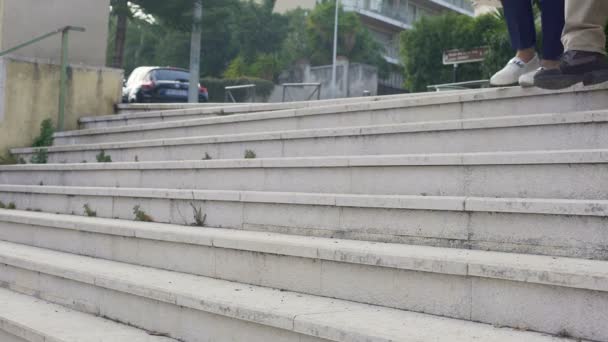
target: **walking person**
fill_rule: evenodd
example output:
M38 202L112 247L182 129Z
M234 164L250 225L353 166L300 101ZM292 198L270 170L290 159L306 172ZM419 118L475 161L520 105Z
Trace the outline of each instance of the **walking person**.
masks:
M516 52L516 56L508 62L504 68L491 77L490 84L494 86L507 86L519 84L526 87L534 85L534 77L537 72L546 69L558 69L559 61L564 49L561 40L564 23L564 0L540 0L543 41L542 54L540 58L536 51L536 31L532 0L502 0L503 7L512 46Z
M566 0L566 21L562 39L566 51L561 59L560 68L541 72L535 76L535 86L547 89L563 89L578 83L582 82L586 85L598 84L608 81L608 62L606 58L606 38L604 28L608 20L608 0Z

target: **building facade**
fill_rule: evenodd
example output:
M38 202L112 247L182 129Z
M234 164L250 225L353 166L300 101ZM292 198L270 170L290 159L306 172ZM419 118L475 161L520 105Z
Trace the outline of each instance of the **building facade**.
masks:
M345 10L356 12L375 39L384 46L384 57L396 70L386 79L379 81L381 88L387 88L386 92L398 92L402 87L404 81L402 73L398 71L400 63L399 52L399 34L404 30L410 29L416 21L425 16L438 15L448 12L453 12L471 16L475 15L475 10L469 0L340 0ZM312 9L318 1L312 0L277 0L276 10L282 12L299 7Z
M69 44L70 48L69 57L70 63L83 64L91 66L105 66L110 0L0 0L0 51L8 49L51 31L67 26L78 26L86 28L86 32L77 32L70 34ZM49 59L55 63L59 60L61 53L61 37L57 35L14 52L14 56L43 59Z

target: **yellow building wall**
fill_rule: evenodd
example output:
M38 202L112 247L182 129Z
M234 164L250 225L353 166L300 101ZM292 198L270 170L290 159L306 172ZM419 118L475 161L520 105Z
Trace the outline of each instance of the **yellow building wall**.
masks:
M50 117L56 125L58 117L59 82L60 72L60 66L39 61L12 57L0 59L0 118L0 156L5 156L10 148L31 146L34 139L39 133L41 122ZM115 104L120 102L123 74L122 70L73 66L70 70L68 80L68 94L66 102L65 129L69 130L78 129L78 118L85 116L105 115L113 113Z

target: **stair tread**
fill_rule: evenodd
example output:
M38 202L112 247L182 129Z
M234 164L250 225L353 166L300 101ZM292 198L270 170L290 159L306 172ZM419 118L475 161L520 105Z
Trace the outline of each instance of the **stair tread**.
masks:
M32 297L20 294L4 289L0 289L0 325L3 330L23 339L34 342L41 341L66 342L97 342L101 341L126 342L165 342L176 341L169 338L151 335L147 332L102 318L76 311Z
M575 150L555 150L499 152L449 153L438 153L391 155L333 156L313 157L293 157L242 159L199 160L153 161L131 162L95 163L0 165L0 171L51 170L147 170L170 169L208 169L241 168L300 168L323 167L374 167L397 166L443 166L464 165L468 166L479 165L519 165L608 163L608 149L579 149Z
M243 142L248 141L300 139L332 137L363 136L403 133L415 133L439 131L454 131L519 127L573 124L604 122L608 121L608 111L583 111L585 112L550 114L541 114L531 115L449 120L422 122L345 127L325 128L232 134L141 140L121 142L111 142L92 144L81 144L52 146L45 149L49 152L56 152L90 150L108 150L141 147L148 147L171 146L211 143ZM40 148L12 148L10 153L17 154L33 153Z
M429 210L468 212L494 212L509 213L588 216L604 217L608 216L608 200L589 199L511 198L461 196L386 195L349 194L258 191L220 190L169 189L157 188L97 187L24 185L0 184L0 192L50 194L67 195L129 197L144 198L223 201L230 202L263 203L348 207L395 209Z
M541 334L494 327L490 325L451 319L387 308L242 284L204 277L97 259L4 242L0 242L0 263L73 280L212 313L324 338L346 341L435 341L450 336L451 341L489 340L496 341L557 341L562 339Z
M85 217L13 210L0 210L0 222L27 224L137 238L221 248L233 249L272 254L392 268L464 276L481 277L602 291L608 291L608 261L592 260L488 251L373 242L280 234L274 233L236 230L216 228L202 228L170 224L137 222L124 220Z

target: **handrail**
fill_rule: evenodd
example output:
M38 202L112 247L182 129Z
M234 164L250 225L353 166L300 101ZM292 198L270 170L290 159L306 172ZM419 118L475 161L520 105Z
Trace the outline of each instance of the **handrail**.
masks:
M60 87L59 102L59 108L57 128L58 131L63 131L64 127L65 109L65 105L67 90L67 79L68 61L67 57L68 53L68 35L69 31L84 32L87 30L83 27L71 26L66 26L45 34L11 48L4 51L0 52L0 57L1 57L25 47L36 43L57 34L62 34L61 61Z

